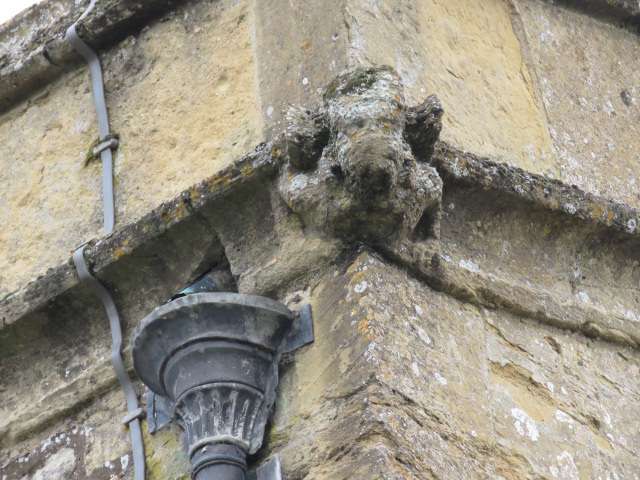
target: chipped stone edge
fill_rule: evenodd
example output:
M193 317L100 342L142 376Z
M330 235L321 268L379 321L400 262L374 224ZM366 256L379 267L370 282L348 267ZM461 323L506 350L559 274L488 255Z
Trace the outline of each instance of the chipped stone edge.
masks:
M0 57L0 113L5 112L34 93L57 79L80 64L82 59L68 44L65 39L66 29L79 17L83 9L73 5L69 11L61 15L46 31L37 31L15 52L8 52ZM96 7L77 27L78 34L88 45L98 52L130 35L138 31L158 17L188 0L112 0L99 2ZM1 30L16 28L24 21L34 16L40 11L52 8L54 0L50 0L24 11L4 25Z

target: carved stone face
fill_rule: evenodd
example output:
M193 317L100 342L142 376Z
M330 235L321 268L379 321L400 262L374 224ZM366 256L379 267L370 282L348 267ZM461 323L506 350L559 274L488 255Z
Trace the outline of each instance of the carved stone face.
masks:
M349 241L365 240L374 242L384 242L409 233L417 224L424 211L441 199L441 182L434 169L423 163L417 163L404 135L407 116L402 85L396 72L389 67L355 69L336 78L328 87L324 97L324 109L319 113L306 112L296 120L304 126L298 125L283 136L277 144L284 161L279 187L281 194L292 210L301 215L305 222ZM442 112L438 102L434 102L439 111L432 118L433 122L439 122ZM439 131L438 124L433 130L433 142Z

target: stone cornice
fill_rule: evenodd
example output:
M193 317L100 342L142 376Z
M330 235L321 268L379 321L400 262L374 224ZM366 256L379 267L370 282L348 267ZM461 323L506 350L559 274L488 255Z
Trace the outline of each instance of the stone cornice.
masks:
M183 192L172 200L162 204L135 222L123 226L107 237L91 242L85 251L85 259L95 273L99 273L114 264L126 262L130 253L139 249L147 249L152 256L154 247L163 248L160 244L164 237L169 237L178 230L204 229L209 232L210 227L198 213L209 205L224 201L226 196L247 183L268 180L278 169L269 152L269 145L261 144L254 151L213 176L199 182ZM2 314L2 323L0 331L80 285L71 257L68 261L50 270L44 275L29 284L23 289L12 294L0 301L0 310Z
M104 278L105 272L126 270L141 261L138 256L143 251L147 269L154 270L153 263L172 264L185 254L177 248L169 251L163 243L182 243L184 248L194 248L199 235L207 234L215 238L215 227L211 225L208 211L223 208L232 208L231 199L260 184L266 189L274 189L280 167L271 142L260 146L253 152L217 174L194 185L169 202L163 204L139 220L122 228L87 248L85 255L96 276ZM600 237L605 240L626 243L636 249L640 247L640 211L627 205L586 193L574 187L506 165L465 153L440 142L431 161L443 180L445 191L456 188L506 196L520 201L525 208L537 209L562 222L569 222L587 235ZM409 250L403 242L377 247L401 263L410 266L421 276L427 276L431 286L469 300L478 295L471 290L484 292L479 302L494 308L503 308L557 325L637 346L640 341L633 321L626 322L632 327L631 333L599 335L606 330L609 315L601 309L591 309L570 299L571 307L559 295L555 298L532 287L516 286L511 282L452 264L448 269L445 255L444 267L436 268L432 262L442 251L439 239L428 238L423 247L415 248L420 242L412 242ZM58 301L75 298L84 302L85 295L69 260L0 302L2 317L1 333L2 337L12 336L23 320L51 310ZM529 296L550 307L546 313L527 308L508 298L519 289L521 299ZM172 279L182 278L184 283L199 272L187 271ZM579 318L584 318L584 311L593 311L587 327ZM184 238L188 231L194 236ZM476 286L469 290L468 282ZM166 258L175 253L176 259Z
M59 2L48 1L33 6L3 25L0 30L0 112L5 111L70 70L81 64L82 59L65 40L66 29L75 22L85 9L88 2L77 5L73 1ZM146 25L186 0L113 0L98 2L95 9L77 26L78 35L90 46L97 51L101 50L140 30Z
M640 216L638 210L624 203L619 203L583 191L574 185L567 185L560 181L531 173L520 168L478 157L467 152L463 152L441 142L432 162L445 182L466 185L472 188L483 188L496 190L547 209L551 212L561 212L579 220L592 223L621 232L640 236Z

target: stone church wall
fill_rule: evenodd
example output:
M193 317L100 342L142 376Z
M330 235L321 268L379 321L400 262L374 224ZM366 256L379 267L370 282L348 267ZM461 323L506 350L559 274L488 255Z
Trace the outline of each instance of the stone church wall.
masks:
M640 199L638 192L639 8L631 2L513 0L258 2L252 0L148 1L103 1L78 29L101 58L112 131L121 136L114 167L116 229L102 238L101 165L86 155L98 135L87 65L64 43L64 33L88 2L43 2L0 28L0 183L0 451L0 480L133 479L130 431L120 423L127 407L110 362L111 335L103 306L78 279L70 254L88 240L86 262L113 296L120 313L125 341L123 356L141 399L148 390L134 375L128 338L141 319L212 267L227 262L240 292L279 300L294 312L307 303L312 306L315 339L282 362L277 397L261 450L248 460L251 470L278 454L286 479L639 479ZM189 479L189 461L180 428L172 424L152 434L143 420L148 479Z

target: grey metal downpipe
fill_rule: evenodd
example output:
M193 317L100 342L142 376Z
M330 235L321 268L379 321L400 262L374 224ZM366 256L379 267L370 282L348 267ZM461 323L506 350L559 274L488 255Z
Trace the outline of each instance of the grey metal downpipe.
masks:
M113 232L115 215L114 210L113 179L113 163L111 145L103 145L110 133L108 117L104 93L102 70L97 55L76 33L76 24L85 18L94 7L97 0L91 0L89 7L71 27L66 31L66 39L70 44L88 63L91 75L94 100L98 121L100 145L95 149L100 153L102 163L103 185L104 236Z
M122 334L120 320L116 306L108 290L89 272L84 257L85 244L75 251L72 258L79 277L103 303L109 320L112 337L111 362L126 398L128 413L123 420L123 424L128 424L131 432L135 480L145 480L145 457L140 418L145 412L139 407L137 395L132 381L128 374L121 355L122 343ZM113 185L113 166L112 149L118 145L113 139L109 139L110 131L104 91L102 71L98 57L88 45L78 37L76 30L76 24L87 16L94 7L97 0L92 0L87 9L67 31L66 38L71 45L88 63L91 75L94 100L98 120L100 144L94 149L94 155L100 153L102 164L103 188L104 235L108 235L113 231L115 220Z
M110 356L113 367L126 399L128 410L127 416L123 419L123 423L128 423L131 433L135 476L136 480L145 480L145 465L144 446L141 429L140 418L144 412L139 406L136 392L132 381L128 374L121 355L122 343L122 334L120 320L116 306L108 291L88 270L84 257L85 244L74 252L73 261L81 281L87 285L102 302L108 315L112 338L112 346Z
M229 444L205 445L195 453L192 458L192 476L193 480L246 480L247 467L246 458L246 453L234 445Z

